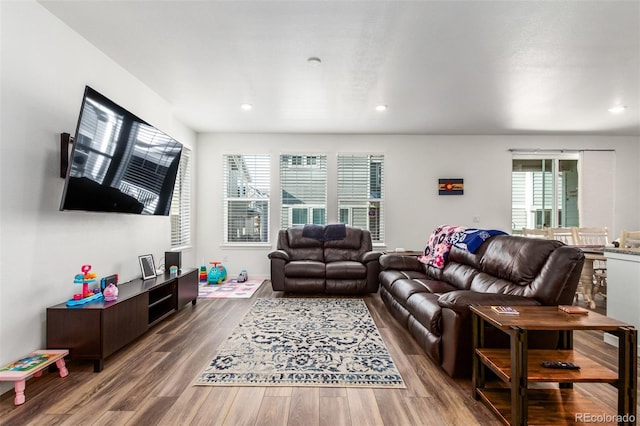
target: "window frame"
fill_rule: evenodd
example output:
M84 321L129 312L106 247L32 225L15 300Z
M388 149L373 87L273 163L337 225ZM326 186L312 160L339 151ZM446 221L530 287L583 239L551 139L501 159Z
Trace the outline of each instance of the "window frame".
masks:
M223 201L222 205L223 213L223 239L222 244L225 246L271 246L271 222L272 198L271 194L272 190L271 167L271 154L257 153L259 154L250 153L236 154L226 153L222 155L222 185ZM255 241L242 240L238 241L230 240L229 230L230 228L229 221L232 215L229 212L230 204L235 202L258 203L266 203L266 220L261 219L258 235L261 240ZM267 197L251 196L239 196L233 197L228 195L228 187L230 179L229 161L230 157L241 157L245 160L251 158L256 165L253 170L256 174L256 180L265 180L267 183L256 183L254 189L256 193L263 193ZM257 161L263 161L262 165L258 166ZM255 234L249 233L248 237Z

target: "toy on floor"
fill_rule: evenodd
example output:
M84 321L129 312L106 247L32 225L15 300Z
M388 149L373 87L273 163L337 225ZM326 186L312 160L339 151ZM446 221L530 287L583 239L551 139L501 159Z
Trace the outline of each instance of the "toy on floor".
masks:
M204 283L207 282L207 270L205 265L203 265L200 267L199 276L199 281L200 283Z
M220 284L225 280L227 276L227 272L225 267L218 261L213 261L209 263L213 265L210 269L208 276L208 284Z
M238 283L242 283L247 281L248 280L248 276L247 271L243 269L238 276L237 281Z
M20 405L24 403L26 399L25 394L26 381L31 377L38 377L42 376L44 369L50 365L55 363L58 368L60 377L65 378L69 373L65 364L64 357L70 352L66 349L56 350L39 350L34 352L19 360L15 361L0 368L0 381L13 381L15 390L14 405Z
M84 264L81 268L82 274L75 275L74 280L74 284L82 284L82 292L78 294L74 294L73 298L68 300L66 304L68 306L73 306L98 301L103 299L103 296L99 288L91 290L89 288L89 284L97 281L97 274L91 271L91 265Z

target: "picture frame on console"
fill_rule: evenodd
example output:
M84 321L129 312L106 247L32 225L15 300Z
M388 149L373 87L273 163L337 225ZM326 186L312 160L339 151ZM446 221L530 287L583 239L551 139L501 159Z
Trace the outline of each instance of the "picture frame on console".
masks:
M151 279L156 277L156 271L153 256L154 255L148 254L139 256L139 261L143 280Z

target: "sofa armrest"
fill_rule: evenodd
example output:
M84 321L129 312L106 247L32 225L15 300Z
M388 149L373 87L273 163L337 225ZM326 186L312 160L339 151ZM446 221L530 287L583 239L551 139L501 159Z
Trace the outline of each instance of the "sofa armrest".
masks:
M276 250L269 253L268 254L268 258L273 260L274 259L279 259L283 260L287 263L290 259L288 253L282 250Z
M368 251L368 252L363 253L361 257L361 262L363 263L367 263L372 261L376 261L376 263L382 254L381 252L372 251Z
M445 293L439 297L438 302L441 307L451 309L459 313L464 314L469 312L468 307L471 305L510 305L514 306L531 305L541 305L536 299L529 297L500 294L490 293L483 293L467 290L458 290Z
M417 257L413 256L391 255L385 254L380 256L379 260L382 270L386 270L390 269L395 270L411 270L420 272L424 272L424 265L419 261Z

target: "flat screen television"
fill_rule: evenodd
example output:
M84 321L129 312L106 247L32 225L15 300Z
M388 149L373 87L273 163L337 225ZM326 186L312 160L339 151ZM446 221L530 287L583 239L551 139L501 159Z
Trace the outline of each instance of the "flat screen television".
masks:
M182 149L180 143L86 85L67 170L60 210L75 210L124 213L147 215L169 215L171 201Z

